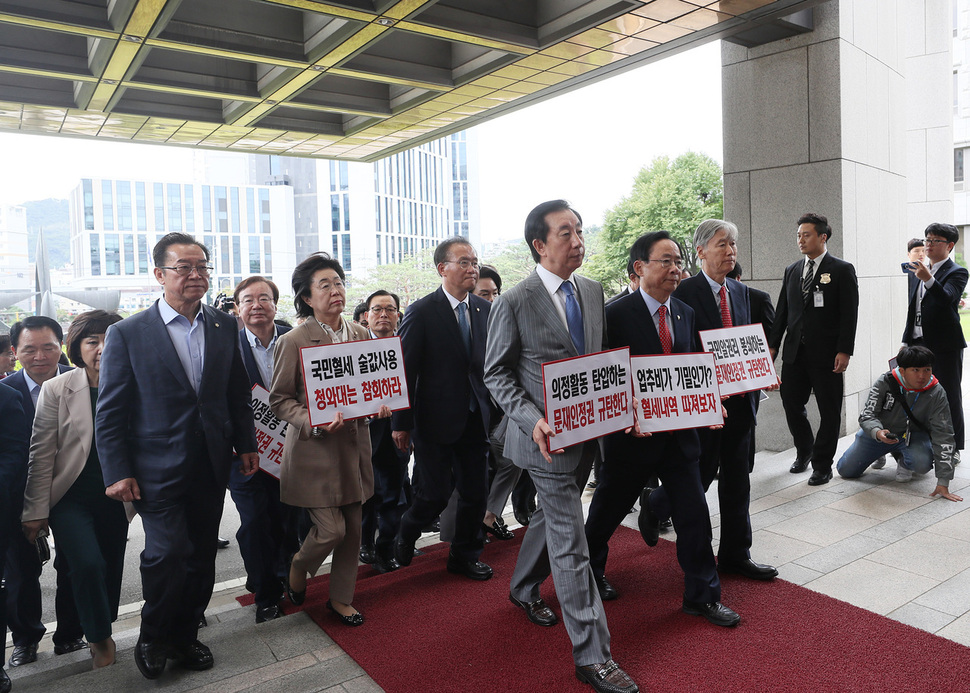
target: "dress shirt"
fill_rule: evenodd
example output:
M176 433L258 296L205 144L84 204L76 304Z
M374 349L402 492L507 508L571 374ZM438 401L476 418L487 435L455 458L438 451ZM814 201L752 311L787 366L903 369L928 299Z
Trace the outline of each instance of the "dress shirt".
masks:
M918 289L916 303L916 315L912 335L912 339L921 339L923 336L921 317L921 303L927 290L935 284L935 272L947 261L945 260L930 267L929 270L931 275L930 279L924 282L921 280Z
M38 401L41 385L37 383L30 377L24 368L24 379L36 410L37 401Z
M194 320L190 323L186 317L180 314L162 297L158 303L159 311L187 377L193 388L197 393L200 388L204 364L205 340L204 324L205 319L201 304Z
M443 292L447 298L454 314L456 321L460 324L458 313L458 306L460 303L464 303L466 307L466 321L468 322L469 330L469 334L471 331L470 306L468 294L466 294L465 298L460 301L449 293L443 286L442 288Z
M565 306L566 297L561 290L561 286L564 281L568 281L572 284L578 305L580 303L578 289L573 273L565 280L542 266L537 264L536 270L545 288L551 297L562 322L566 327L568 332L568 324Z
M674 334L673 325L670 308L670 297L666 302L661 303L652 297L641 288L638 290L645 301L652 318L655 327L659 333L659 309L661 305L666 306L666 321L669 333L672 340Z
M827 254L827 250L824 250L818 257L811 259L814 263L813 269L813 273L817 274L821 263ZM802 280L804 280L810 258L806 255L804 259L801 275Z
M335 332L330 326L318 320L317 321L320 326L328 335L333 343L340 343L348 341L350 338L350 333L345 319L341 317L340 324L340 328L339 332Z
M253 356L263 382L268 387L272 381L273 369L274 351L278 335L278 327L274 327L273 336L268 345L263 345L257 336L245 327L245 334L251 348Z
M720 290L724 285L716 282L702 270L703 275L707 281L715 297L716 304L720 311ZM730 308L730 299L729 292L726 292L726 298L728 305L729 310Z

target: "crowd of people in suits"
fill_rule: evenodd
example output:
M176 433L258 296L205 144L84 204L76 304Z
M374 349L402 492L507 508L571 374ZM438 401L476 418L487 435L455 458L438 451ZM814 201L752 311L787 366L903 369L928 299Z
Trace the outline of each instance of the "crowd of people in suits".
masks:
M734 627L742 617L722 602L721 572L771 582L779 571L751 558L750 482L760 391L725 397L722 425L649 434L633 428L559 450L544 410L542 364L621 346L635 356L701 352L699 331L752 324L763 325L773 357L781 353L780 396L797 451L792 474L811 468L810 486L830 481L841 421L843 380L855 343L859 295L854 267L826 250L833 231L823 215L807 214L798 219L796 237L803 259L787 267L775 310L768 295L740 282L736 225L720 219L702 222L692 238L701 270L687 278L680 246L666 231L645 232L630 248L626 292L605 303L602 285L579 274L585 255L582 218L565 200L551 200L531 210L523 234L537 267L528 277L503 294L499 272L482 265L467 238L441 241L433 255L442 286L402 311L397 294L376 290L347 321L344 269L326 253L315 253L299 263L291 279L298 326L276 320L280 289L270 279L252 275L235 287L232 316L202 302L209 289L209 249L188 234L168 233L153 249L154 271L164 295L150 308L127 319L98 309L77 316L65 343L74 369L62 364L63 328L50 318L29 317L14 325L7 343L21 368L0 360L0 493L4 493L0 559L6 593L0 601L0 628L13 634L12 667L34 662L42 634L39 578L49 530L57 537L55 655L89 647L95 669L115 662L111 625L118 613L128 523L137 512L146 532L140 567L144 604L134 662L147 679L159 678L169 661L193 671L213 667L212 653L197 636L214 584L218 531L227 487L240 514L238 540L258 623L280 617L283 596L297 606L305 601L307 582L331 556L328 609L347 627L366 622L353 603L359 560L384 573L411 565L421 533L435 526L450 545L445 570L479 582L493 578L493 569L481 560L486 541L514 538L503 517L511 495L525 533L510 580L509 599L537 627L564 626L571 641L576 677L601 692L631 693L639 687L612 658L603 601L621 597L606 577L610 539L638 500L639 527L647 546L656 546L663 524L672 522L685 583L681 609L719 626ZM926 255L902 264L909 277L909 313L897 364L875 382L860 420L861 429L836 469L851 479L893 454L900 482L936 467L936 495L959 502L947 487L963 445L961 382L964 342L957 309L969 274L949 258L959 232L948 224L930 224L921 243ZM410 406L393 412L384 405L374 416L312 425L301 365L301 348L392 336L400 337ZM249 392L255 386L266 389L273 414L289 425L279 477L261 472ZM706 493L716 480L721 524L716 556ZM822 422L813 436L805 408L813 392ZM558 615L540 595L550 575L561 609ZM598 472L587 519L582 497L594 465ZM4 672L0 693L12 687Z

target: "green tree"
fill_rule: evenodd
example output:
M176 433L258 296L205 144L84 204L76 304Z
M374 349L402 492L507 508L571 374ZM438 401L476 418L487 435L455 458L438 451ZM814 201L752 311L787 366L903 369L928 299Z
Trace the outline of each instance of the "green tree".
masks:
M628 251L634 240L647 231L667 230L681 246L686 265L696 272L697 255L692 245L693 233L700 222L708 218L721 218L723 214L723 179L720 165L708 155L688 151L672 160L666 156L657 157L635 177L632 191L607 213L602 231L589 239L591 259L585 267L584 274L600 281L608 292L625 286Z

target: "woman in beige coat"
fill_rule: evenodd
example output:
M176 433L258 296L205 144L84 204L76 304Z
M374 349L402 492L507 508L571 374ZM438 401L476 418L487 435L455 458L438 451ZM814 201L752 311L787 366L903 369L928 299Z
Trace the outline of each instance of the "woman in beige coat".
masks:
M274 356L274 371L269 403L275 415L291 424L285 442L280 482L281 499L285 504L307 508L313 524L299 552L293 556L288 577L287 594L294 604L301 605L305 596L307 575L315 575L328 555L333 552L328 606L346 625L357 626L363 624L364 618L352 605L360 550L362 504L373 494L373 474L369 428L366 419L345 421L339 411L330 425L314 427L310 426L300 353L300 348L369 338L368 330L343 319L342 314L345 304L344 271L336 260L323 252L313 254L295 268L292 280L297 315L306 318L302 325L279 337ZM390 410L382 406L380 417L390 416Z
M81 314L73 322L68 333L68 355L77 368L44 382L38 399L29 456L28 477L22 521L26 538L31 542L49 527L53 529L59 550L69 568L74 596L80 621L91 650L94 669L111 664L115 661L115 644L111 636L111 625L118 613L130 510L127 519L125 506L107 497L94 437L94 411L98 391L101 353L107 328L122 318L117 314L96 310Z

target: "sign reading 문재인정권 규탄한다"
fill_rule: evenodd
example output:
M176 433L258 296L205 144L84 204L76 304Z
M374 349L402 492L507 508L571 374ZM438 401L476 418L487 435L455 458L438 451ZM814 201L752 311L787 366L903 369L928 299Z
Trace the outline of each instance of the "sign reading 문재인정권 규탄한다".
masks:
M548 443L551 450L558 450L632 426L634 422L630 401L629 348L622 348L543 364L544 399L547 422L554 432Z
M707 353L631 357L630 361L634 395L638 400L640 430L644 432L659 432L723 424L723 417L719 391L714 369L714 356Z
M392 410L407 409L409 402L400 338L395 336L381 339L361 340L301 348L301 358L310 422L313 427L331 423L339 410L346 420L377 414L383 404Z
M270 408L269 401L269 391L257 384L252 387L252 397L251 404L253 409L257 443L257 451L259 455L259 469L279 479L285 437L289 424L277 418Z
M754 391L773 386L778 382L763 327L760 323L703 331L699 332L705 351L713 353L715 360L715 367L721 394L726 396Z

